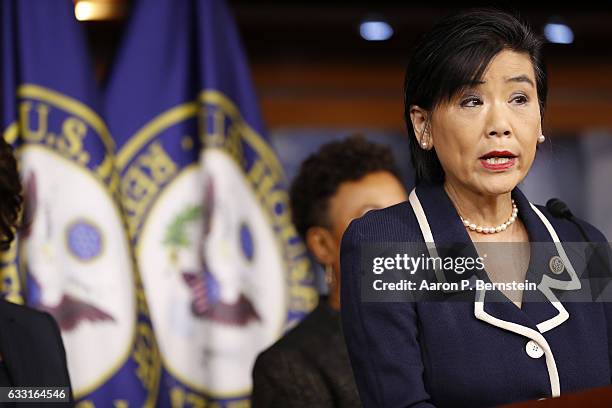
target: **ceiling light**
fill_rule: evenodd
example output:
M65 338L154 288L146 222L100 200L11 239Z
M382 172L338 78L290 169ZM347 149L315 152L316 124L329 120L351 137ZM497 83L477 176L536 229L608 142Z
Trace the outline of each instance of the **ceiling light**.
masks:
M563 44L569 44L573 43L574 35L570 27L564 24L556 23L550 23L545 25L544 32L545 36L548 41L552 43Z
M368 20L370 21L365 21L360 24L360 34L362 38L368 41L384 41L390 39L394 32L390 24L385 21L379 20Z

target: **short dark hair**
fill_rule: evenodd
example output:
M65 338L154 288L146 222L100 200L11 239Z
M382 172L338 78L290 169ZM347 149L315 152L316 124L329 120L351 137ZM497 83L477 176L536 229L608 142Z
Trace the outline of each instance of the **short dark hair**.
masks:
M400 176L390 148L386 146L370 142L360 135L353 135L343 140L324 144L317 152L311 155L302 163L299 171L290 188L290 204L292 212L292 220L300 236L304 239L308 228L315 226L321 226L328 227L330 222L328 218L329 200L337 191L341 183L348 181L356 181L371 173L385 171L390 173L400 180Z
M415 169L417 182L422 181L440 183L444 181L444 172L434 149L426 150L419 147L410 118L410 106L416 105L430 112L441 102L449 101L466 87L480 80L491 60L502 50L510 50L529 55L534 68L540 111L543 118L547 92L547 76L542 54L542 40L531 29L527 23L510 13L494 9L482 8L466 11L446 17L425 34L415 48L407 68L404 87L405 118L409 139L412 162Z
M17 225L20 213L22 202L22 187L16 161L13 152L13 148L5 141L3 137L0 137L0 250L7 250L15 237L15 229Z

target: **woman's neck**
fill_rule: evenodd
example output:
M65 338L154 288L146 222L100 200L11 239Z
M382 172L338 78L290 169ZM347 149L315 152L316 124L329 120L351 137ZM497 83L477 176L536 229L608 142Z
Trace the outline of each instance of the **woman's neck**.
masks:
M511 192L495 195L485 195L476 193L454 183L446 181L444 184L444 189L457 210L460 216L477 225L489 227L496 226L506 222L512 213Z

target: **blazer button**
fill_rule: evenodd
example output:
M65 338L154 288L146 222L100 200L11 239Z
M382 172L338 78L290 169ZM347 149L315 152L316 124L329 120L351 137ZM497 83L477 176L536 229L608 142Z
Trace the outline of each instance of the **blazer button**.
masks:
M536 359L541 357L545 354L544 353L543 349L539 346L537 342L530 340L526 345L526 351L529 356L530 357Z

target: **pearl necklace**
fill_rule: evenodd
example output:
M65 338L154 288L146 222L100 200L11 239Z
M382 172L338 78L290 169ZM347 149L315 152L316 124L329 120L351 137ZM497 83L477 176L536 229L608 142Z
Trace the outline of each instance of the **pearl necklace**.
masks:
M467 219L460 216L464 226L472 231L475 231L479 233L489 234L498 233L506 230L509 226L515 222L518 214L518 209L513 199L512 200L512 213L507 221L495 227L485 227L472 223Z

